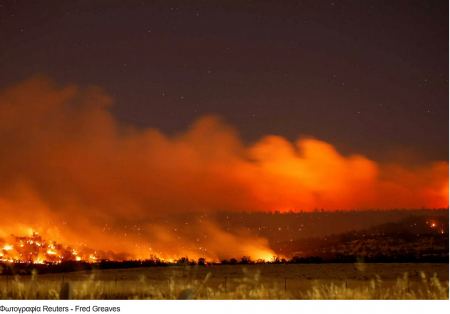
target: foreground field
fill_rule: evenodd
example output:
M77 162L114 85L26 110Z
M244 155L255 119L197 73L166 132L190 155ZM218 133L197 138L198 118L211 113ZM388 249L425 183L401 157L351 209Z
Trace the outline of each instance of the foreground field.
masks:
M87 271L70 273L23 276L0 276L0 299L181 299L448 299L448 264L362 264L298 264L183 266L155 267L132 269Z

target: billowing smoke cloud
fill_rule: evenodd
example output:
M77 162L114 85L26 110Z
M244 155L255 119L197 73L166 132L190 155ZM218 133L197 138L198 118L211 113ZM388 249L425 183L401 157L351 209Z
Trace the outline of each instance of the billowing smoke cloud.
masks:
M343 209L448 207L448 162L439 162L410 169L400 165L383 165L360 155L343 156L331 144L312 138L302 138L293 143L280 136L267 135L252 145L244 145L234 129L213 116L200 117L187 131L175 136L168 136L156 129L140 129L120 123L110 113L111 98L98 88L81 89L76 86L58 87L46 78L36 77L0 91L0 209L2 217L0 224L0 238L35 230L60 241L93 247L106 251L124 252L130 256L141 257L151 254L168 257L203 256L216 259L247 255L257 258L266 258L272 254L266 240L252 236L243 230L222 231L211 219L200 219L184 231L176 230L170 219L178 213L209 213L219 211L274 211L326 209Z

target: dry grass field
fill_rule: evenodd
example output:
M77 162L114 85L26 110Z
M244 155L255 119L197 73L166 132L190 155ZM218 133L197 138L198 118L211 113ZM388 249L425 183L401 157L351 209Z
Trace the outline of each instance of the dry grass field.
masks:
M130 269L118 269L39 275L35 274L26 276L0 276L0 299L7 299L222 299L448 299L448 264L269 264L262 265L179 266L157 267Z

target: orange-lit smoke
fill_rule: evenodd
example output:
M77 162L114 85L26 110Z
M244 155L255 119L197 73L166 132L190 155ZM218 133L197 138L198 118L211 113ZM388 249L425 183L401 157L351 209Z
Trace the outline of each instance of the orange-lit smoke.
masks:
M123 252L132 257L143 257L151 254L168 257L190 256L217 259L248 255L254 258L266 258L273 254L265 239L255 237L242 230L222 230L213 221L200 219L186 232L178 232L169 221L175 213L206 213L218 211L253 211L333 209L448 207L448 162L439 162L412 169L399 165L383 165L360 155L343 156L331 144L312 138L302 138L293 143L280 136L267 135L252 145L244 145L234 129L213 116L200 117L186 132L170 137L156 129L140 129L118 122L108 110L112 100L99 88L80 89L76 86L58 87L46 78L36 77L4 89L0 95L0 238L38 231L47 238L106 251Z

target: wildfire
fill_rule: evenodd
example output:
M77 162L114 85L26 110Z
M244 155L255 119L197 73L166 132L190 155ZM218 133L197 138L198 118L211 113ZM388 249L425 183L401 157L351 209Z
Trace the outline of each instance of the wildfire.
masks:
M119 261L124 260L116 258L112 253L108 254L102 253L82 247L78 249L68 247L54 241L45 241L39 233L33 232L32 236L12 236L10 242L4 243L0 251L0 262L7 263L57 264L68 261L72 261L92 263L97 263L102 260ZM274 252L262 248L251 251L249 256L252 260L269 262L274 260ZM174 257L157 254L149 255L151 256L136 259L148 259L157 260L166 263L177 263L178 260L187 258L182 256ZM203 259L208 262L220 262L219 259ZM195 256L194 260L201 257Z
M205 218L180 228L177 216L200 212L213 216L223 211L237 212L310 211L321 207L325 210L415 208L422 205L427 208L448 208L448 160L414 166L380 162L359 154L343 154L331 143L310 137L299 137L294 142L280 135L266 134L251 143L244 141L233 127L214 116L199 117L189 128L175 135L167 134L155 128L136 128L115 118L110 108L112 99L98 88L85 89L72 85L61 88L46 78L36 77L0 90L0 182L1 234L21 234L25 225L41 232L49 230L48 237L72 244L95 243L95 250L80 246L75 249L52 241L45 241L37 234L0 241L0 257L2 261L45 262L57 263L66 260L94 262L101 260L144 259L150 257L149 246L160 259L179 259L185 256L215 260L246 256L256 259L269 259L273 254L269 241L260 234L215 223L214 219ZM439 223L432 229L439 233L443 224Z
M9 262L32 263L40 264L45 263L59 263L63 261L77 261L86 260L95 261L96 258L94 254L90 254L85 256L79 255L78 251L64 246L54 241L50 242L45 241L38 233L34 232L31 236L24 236L22 237L12 236L12 243L5 243L0 251L0 262Z

